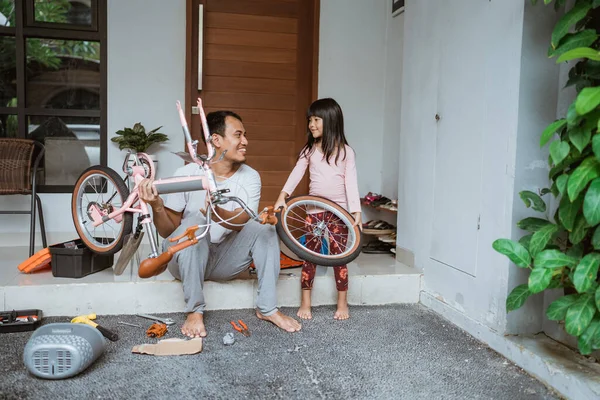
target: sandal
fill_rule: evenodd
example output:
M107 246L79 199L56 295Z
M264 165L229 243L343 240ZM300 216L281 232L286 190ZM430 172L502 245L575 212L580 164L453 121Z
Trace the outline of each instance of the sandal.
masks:
M376 235L390 234L396 232L396 227L384 221L379 221L376 224L367 228L363 228L363 233L367 234Z
M385 254L389 253L392 246L386 243L373 241L362 247L362 252L368 254Z

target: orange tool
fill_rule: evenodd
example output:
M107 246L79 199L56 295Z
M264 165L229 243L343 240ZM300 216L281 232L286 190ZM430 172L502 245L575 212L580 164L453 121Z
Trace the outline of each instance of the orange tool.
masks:
M251 336L250 332L248 329L248 328L242 320L238 320L239 326L233 321L230 321L230 322L234 329L242 334L247 337Z

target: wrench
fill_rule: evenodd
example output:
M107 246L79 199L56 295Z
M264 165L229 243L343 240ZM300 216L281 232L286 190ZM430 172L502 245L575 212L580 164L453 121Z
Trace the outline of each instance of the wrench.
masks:
M175 323L175 321L170 318L161 318L156 316L145 314L137 314L138 317L140 317L156 321L163 323L168 326L176 324Z

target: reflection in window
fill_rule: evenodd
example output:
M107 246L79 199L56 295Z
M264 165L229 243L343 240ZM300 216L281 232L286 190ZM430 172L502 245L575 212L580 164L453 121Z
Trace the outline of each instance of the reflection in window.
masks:
M99 98L101 77L99 60L100 50L98 42L45 39L27 39L27 76L26 89L28 106L49 108L72 109L89 109L100 110Z
M16 106L16 59L15 38L0 36L0 107L9 107Z
M17 115L0 115L0 138L16 138L17 136L18 126Z
M74 1L64 0L35 0L34 18L36 22L55 23L91 26L92 20L91 0L78 0Z
M90 166L100 164L100 118L80 117L63 117L29 116L28 123L29 138L39 141L45 145L43 184L48 185L74 185L81 173Z
M13 27L15 26L15 7L14 0L0 0L0 26Z

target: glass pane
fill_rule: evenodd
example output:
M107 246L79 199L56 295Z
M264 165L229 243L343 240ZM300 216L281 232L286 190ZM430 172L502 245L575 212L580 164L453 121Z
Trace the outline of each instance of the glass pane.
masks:
M0 115L0 138L13 138L17 137L18 127L17 115Z
M100 46L98 42L47 39L27 39L27 79L26 86L28 107L36 107L60 109L100 110Z
M0 0L0 26L11 27L15 27L15 7L14 0Z
M35 0L34 20L37 22L54 23L88 26L92 26L93 16L91 7L91 0Z
M0 36L0 107L12 107L16 106L16 60L15 37Z
M81 173L90 166L100 164L100 118L73 117L28 116L29 138L42 142L45 147L45 154L43 162L43 181L45 185L74 185Z

